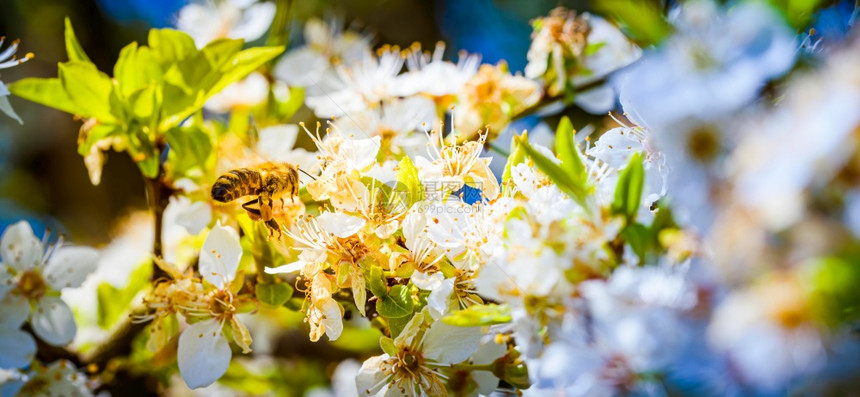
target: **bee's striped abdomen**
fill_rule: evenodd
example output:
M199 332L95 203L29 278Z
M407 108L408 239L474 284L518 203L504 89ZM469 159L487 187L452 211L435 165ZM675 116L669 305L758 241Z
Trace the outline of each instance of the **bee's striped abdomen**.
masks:
M225 203L230 202L240 197L259 194L261 183L261 177L259 171L244 168L229 171L217 179L212 188L211 195L214 200Z

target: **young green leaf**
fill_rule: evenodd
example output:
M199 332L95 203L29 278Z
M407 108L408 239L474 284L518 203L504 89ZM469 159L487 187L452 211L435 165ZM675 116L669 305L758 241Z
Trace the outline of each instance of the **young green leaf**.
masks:
M575 182L584 184L587 177L586 168L575 144L574 137L575 131L569 118L565 115L561 120L558 126L555 137L555 146L556 152L561 162L561 166L572 178Z
M122 49L118 59L114 67L114 77L123 96L128 98L133 93L154 83L157 84L163 80L163 73L151 49L147 47L138 47L137 43L133 42Z
M164 135L170 147L169 160L171 171L175 177L180 177L184 176L191 170L204 167L212 154L212 144L210 140L210 136L197 125L193 125L186 127L179 127L168 130Z
M83 50L75 35L70 19L66 16L65 21L65 34L64 32L66 50L69 61L78 61L91 63L91 61Z
M395 338L400 335L400 334L408 323L412 319L413 315L407 315L407 316L396 318L388 318L388 325L390 332L391 337Z
M287 120L291 118L301 107L304 102L305 94L305 89L302 87L290 87L288 91L282 92L274 88L270 90L268 114L266 116L271 117L274 121Z
M119 135L122 131L119 126L112 124L103 124L97 123L91 128L81 131L79 136L78 153L83 156L85 156L90 153L92 147L102 140L108 138Z
M663 15L662 11L654 2L627 0L613 0L594 3L598 10L613 18L623 25L634 39L645 46L658 44L671 33L672 28Z
M364 268L365 270L365 277L367 281L367 286L371 293L378 298L382 298L388 296L388 290L385 283L385 279L382 270L379 266L368 266Z
M418 171L408 156L404 156L399 165L397 176L398 187L406 189L408 195L407 198L407 205L410 206L415 203L424 199L424 188L418 176Z
M154 52L155 57L163 64L167 64L174 63L193 55L197 53L198 51L191 36L183 32L167 28L163 29L150 29L148 37L148 45Z
M525 161L526 155L519 142L528 142L528 134L525 130L519 137L512 137L510 153L507 160L502 177L502 185L505 187L512 183L511 181L511 168Z
M221 91L227 86L242 79L252 72L279 55L284 51L284 47L257 47L244 50L238 53L222 66L221 71L223 73L218 81L212 87L206 95L209 96Z
M412 313L413 302L410 288L403 285L396 285L392 287L387 296L383 297L379 297L376 306L377 311L382 317L393 318L403 317Z
M66 92L59 78L24 78L8 85L10 92L15 95L33 102L57 109L70 114L81 115L85 110L72 100Z
M113 83L110 77L100 71L91 63L74 61L59 64L59 80L69 97L81 112L77 115L87 118L93 117L102 122L113 122L117 121L111 108L110 96L113 89Z
M256 284L255 289L255 295L259 301L265 304L273 306L280 306L287 302L288 299L292 296L293 288L288 284L281 282L274 282L272 283L264 283Z
M483 326L507 323L511 321L511 317L510 308L505 305L485 304L487 305L474 305L462 310L452 312L442 318L443 322L450 325L466 327L479 326Z
M142 131L139 127L133 126L127 132L128 146L127 150L133 161L136 162L143 175L147 178L154 178L158 175L160 158L157 150L151 141L148 135Z
M656 235L652 232L650 228L638 223L633 223L628 225L622 230L621 235L625 242L629 245L640 260L640 264L645 262L647 253L651 246L656 243Z
M644 168L642 162L643 161L641 152L632 155L626 167L620 173L616 187L614 196L614 200L611 207L613 213L625 215L628 219L628 223L634 220L639 209L644 183Z
M221 38L223 39L215 40L206 45L200 52L208 60L215 70L220 70L225 65L237 54L242 50L243 42L242 40Z
M555 182L561 191L567 194L581 205L585 207L585 200L587 192L583 182L577 182L559 165L536 150L527 142L523 140L518 141L525 154L533 160L536 166L554 182Z
M130 276L128 284L123 288L118 288L106 282L97 286L98 316L97 321L99 326L104 329L109 329L116 323L129 308L133 300L143 288L149 285L149 281L152 270L151 262L145 262L136 268Z

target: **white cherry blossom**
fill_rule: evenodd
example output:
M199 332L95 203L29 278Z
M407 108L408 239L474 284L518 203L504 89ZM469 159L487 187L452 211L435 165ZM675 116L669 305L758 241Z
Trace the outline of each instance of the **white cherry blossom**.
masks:
M98 252L92 248L76 246L64 246L62 240L45 248L43 242L36 238L30 225L25 221L21 221L7 228L0 239L0 255L3 261L0 265L0 293L11 306L23 306L13 312L23 312L25 307L35 334L42 340L52 345L62 346L71 342L76 332L76 325L70 308L58 295L63 288L78 288L96 267L98 260ZM14 328L20 324L18 316L10 316L2 319L5 325L0 328Z
M274 17L276 7L274 3L268 2L258 2L254 0L209 0L193 2L180 9L177 16L176 25L179 29L191 35L197 46L201 48L210 42L220 38L243 39L247 41L252 41L261 37L268 29Z

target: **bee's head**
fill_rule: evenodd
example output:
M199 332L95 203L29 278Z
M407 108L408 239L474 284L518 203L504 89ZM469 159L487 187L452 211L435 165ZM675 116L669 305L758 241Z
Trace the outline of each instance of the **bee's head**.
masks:
M230 193L230 189L228 185L220 182L216 182L213 186L211 192L211 196L213 200L220 202L225 203L229 202L233 200L232 194Z

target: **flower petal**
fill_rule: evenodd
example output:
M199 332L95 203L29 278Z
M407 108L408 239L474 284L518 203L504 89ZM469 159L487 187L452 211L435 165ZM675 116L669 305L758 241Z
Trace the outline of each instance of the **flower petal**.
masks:
M299 126L292 124L284 124L262 128L258 134L258 141L256 147L256 151L271 161L286 161L290 160L290 156L299 131Z
M473 353L477 350L481 336L482 336L480 327L464 327L448 325L439 320L431 325L425 336L424 349L425 357L442 364L454 364L463 362Z
M399 222L395 219L392 219L387 222L381 224L375 229L375 233L380 239L385 239L389 237L396 232L399 226Z
M384 362L390 357L386 354L372 357L364 361L358 372L356 379L356 388L360 395L374 395L382 389L388 382L384 382L386 375L383 366Z
M176 213L175 220L176 224L185 228L189 234L196 235L200 233L209 224L212 219L212 210L208 203L201 201L192 201L186 197L174 197L170 199L168 206L176 207Z
M428 291L432 291L438 288L442 283L444 279L442 272L437 271L429 274L421 271L416 270L410 279L416 287L422 290Z
M99 255L97 250L89 247L63 247L51 255L44 272L45 278L47 282L53 289L58 290L65 288L77 288L82 284L88 275L95 271L98 265Z
M338 237L345 238L353 235L363 228L366 222L364 218L354 216L343 213L327 212L317 217L316 219L319 225L326 231L333 234Z
M13 294L8 294L0 302L0 329L4 328L15 329L19 328L27 319L30 313L30 307L29 302L26 298Z
M449 302L449 298L454 290L455 278L452 277L447 279L440 283L439 287L433 290L428 297L428 303L427 305L431 316L434 320L438 320L448 312Z
M211 385L225 373L229 365L232 354L227 340L221 332L221 324L214 319L194 323L183 331L179 338L177 356L178 366L182 377L188 387L194 389Z
M32 337L27 333L15 328L0 328L0 368L5 369L21 368L30 364L34 357L36 350L36 344Z
M0 254L4 263L12 267L18 271L22 271L34 268L38 265L42 257L42 245L39 239L36 238L29 223L25 221L19 221L6 229L0 238Z
M258 3L254 3L242 12L241 20L232 28L229 36L232 38L241 38L248 42L255 40L261 37L269 28L275 15L276 8L275 4L268 2L262 2Z
M209 233L205 241L201 250L199 262L199 270L201 275L204 279L218 288L223 289L227 283L233 279L236 273L242 254L242 249L240 245L238 233L231 227L225 227L221 225L219 221L212 229Z
M301 261L297 261L292 263L272 268L267 266L264 271L268 274L273 274L290 273L302 270L306 262Z
M49 344L57 346L62 346L66 345L72 341L76 332L76 326L72 311L64 301L57 297L48 296L39 300L32 315L31 324L37 336L44 341Z
M330 341L333 341L339 338L343 330L343 323L342 321L343 313L340 307L334 299L328 299L323 301L323 302L320 306L323 316L322 322L325 327L325 332Z

